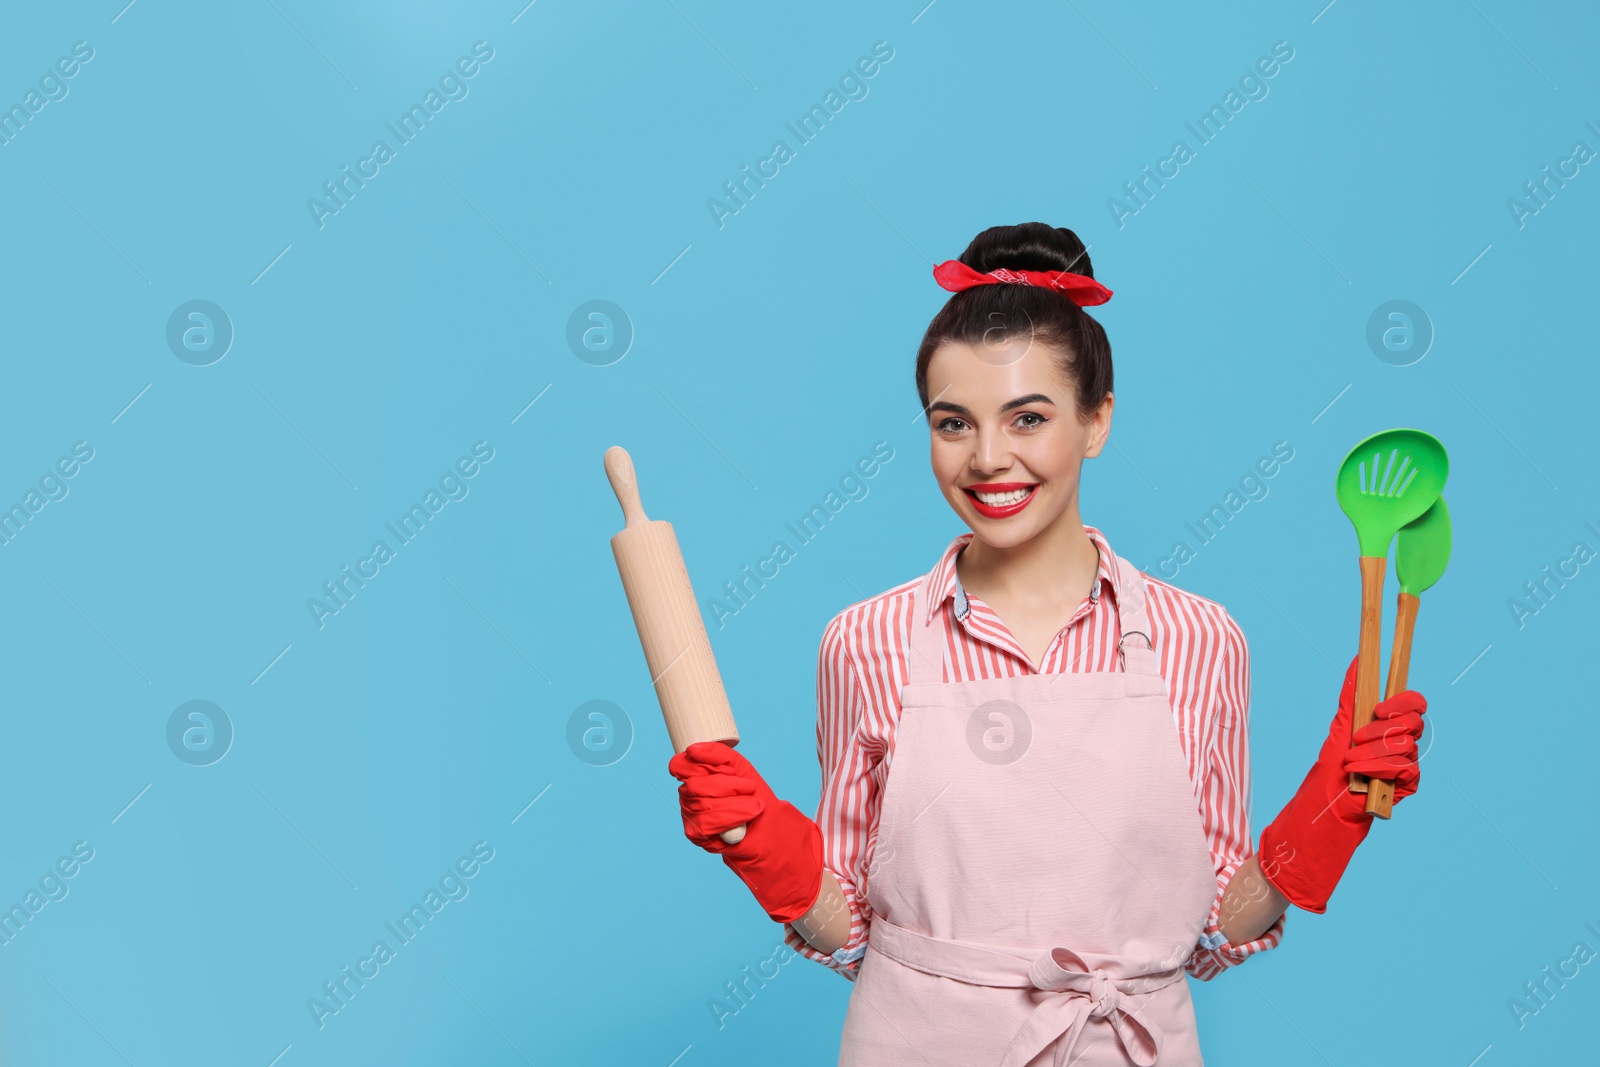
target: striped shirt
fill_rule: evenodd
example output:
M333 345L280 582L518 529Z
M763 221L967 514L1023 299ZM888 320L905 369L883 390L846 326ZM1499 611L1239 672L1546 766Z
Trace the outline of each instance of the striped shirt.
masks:
M822 787L816 820L822 831L825 867L838 879L851 911L849 941L832 956L815 950L785 923L784 941L798 952L855 981L870 933L872 914L867 895L868 868L876 843L879 807L895 742L902 686L908 683L912 591L927 580L931 603L940 609L945 629L947 682L1073 671L1100 672L1121 670L1117 652L1116 585L1110 546L1098 528L1083 527L1100 556L1092 591L1049 645L1037 670L995 612L960 586L955 559L974 534L956 536L931 572L843 609L826 627L819 650L817 735ZM1201 936L1183 968L1193 977L1206 981L1251 955L1278 946L1284 925L1283 915L1257 939L1236 946L1228 943L1217 925L1223 891L1236 869L1253 854L1249 822L1250 770L1248 739L1249 659L1244 633L1221 605L1144 574L1151 638L1170 700L1216 875L1217 894Z

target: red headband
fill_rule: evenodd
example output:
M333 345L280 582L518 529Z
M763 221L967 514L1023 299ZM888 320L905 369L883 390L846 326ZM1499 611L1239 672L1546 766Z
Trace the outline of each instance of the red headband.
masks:
M936 281L942 288L955 292L981 285L1002 283L1051 288L1061 292L1079 306L1103 304L1111 298L1112 292L1093 278L1063 270L1054 271L1012 270L1002 268L986 273L979 272L958 260L948 260L934 267L933 274Z

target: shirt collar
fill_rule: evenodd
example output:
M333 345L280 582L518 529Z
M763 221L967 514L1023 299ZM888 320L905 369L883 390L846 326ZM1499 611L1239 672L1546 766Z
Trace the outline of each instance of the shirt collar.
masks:
M954 538L947 547L936 566L930 571L923 587L923 593L928 605L926 619L930 620L948 599L955 599L955 612L958 619L965 618L969 610L968 598L960 583L956 565L956 557L975 535L969 531ZM1109 589L1116 600L1118 594L1112 550L1102 532L1086 523L1083 528L1099 553L1098 569L1090 594L1091 599L1097 599L1103 589Z

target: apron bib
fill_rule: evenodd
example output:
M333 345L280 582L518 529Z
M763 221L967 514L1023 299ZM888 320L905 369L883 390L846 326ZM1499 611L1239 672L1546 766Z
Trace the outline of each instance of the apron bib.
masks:
M843 1028L840 1067L910 1064L1016 1067L1199 1067L1202 1063L1190 993L1181 968L1196 944L1216 894L1216 878L1170 705L1149 639L1143 579L1129 561L1115 556L1122 671L1044 674L942 683L943 623L937 612L929 623L922 585L913 593L909 676L881 807L867 893L875 915Z

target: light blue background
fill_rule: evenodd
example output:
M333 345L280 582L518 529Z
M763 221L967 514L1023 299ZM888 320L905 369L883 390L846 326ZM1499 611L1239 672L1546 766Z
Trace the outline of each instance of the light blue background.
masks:
M1100 309L1117 362L1115 449L1086 466L1082 513L1147 570L1280 439L1295 457L1174 581L1227 606L1251 642L1255 830L1290 796L1320 744L1357 631L1356 540L1331 491L1337 461L1360 436L1397 424L1430 429L1451 449L1455 559L1422 606L1411 682L1431 701L1422 790L1372 833L1325 916L1292 913L1282 947L1193 990L1209 1062L1514 1064L1592 1057L1600 971L1588 965L1519 1030L1507 1002L1600 926L1592 672L1600 582L1588 565L1520 628L1507 603L1581 541L1600 549L1594 430L1593 252L1600 179L1588 165L1520 229L1506 202L1600 123L1593 9L1504 3L1229 5L832 3L779 12L685 0L631 4L199 2L113 1L12 10L0 35L0 102L15 102L79 39L95 56L0 153L6 355L0 503L10 506L80 439L95 456L0 554L6 644L0 903L15 903L78 840L95 855L0 953L0 1048L13 1064L817 1064L834 1062L850 985L798 958L720 1030L708 1003L780 935L728 870L683 840L665 763L670 750L607 542L622 522L600 465L610 444L632 451L652 514L672 521L703 597L758 559L880 439L895 459L712 640L750 758L802 809L816 804L814 673L822 627L847 604L925 572L961 527L932 483L911 375L917 340L946 295L928 273L987 226L1038 219L1078 230L1115 301ZM320 1031L305 1004L479 840L495 858ZM321 230L305 205L481 39L495 58ZM321 630L305 605L480 440L495 458ZM1119 229L1106 206L1280 40L1295 54L1215 140ZM706 206L880 41L895 52L856 99L719 230ZM1425 359L1403 368L1377 359L1364 337L1372 310L1397 297L1424 307L1437 334ZM627 357L606 367L580 361L564 340L572 310L594 298L622 306L637 333ZM225 359L195 368L167 349L167 317L192 298L222 305L237 334ZM166 747L168 715L193 698L224 707L237 735L220 763L190 767ZM623 707L637 735L618 763L586 765L564 739L572 710L599 698Z

